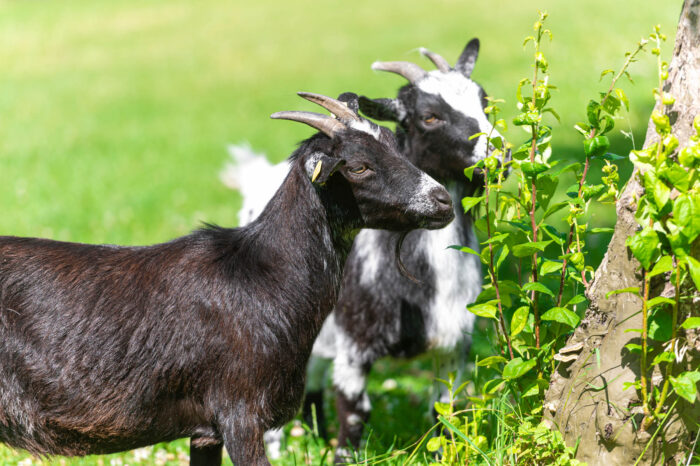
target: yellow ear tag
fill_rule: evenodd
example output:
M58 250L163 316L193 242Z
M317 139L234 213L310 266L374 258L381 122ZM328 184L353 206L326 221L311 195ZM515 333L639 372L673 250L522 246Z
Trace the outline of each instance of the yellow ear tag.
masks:
M322 166L322 162L323 161L319 160L316 165L311 179L311 182L314 183L320 174Z

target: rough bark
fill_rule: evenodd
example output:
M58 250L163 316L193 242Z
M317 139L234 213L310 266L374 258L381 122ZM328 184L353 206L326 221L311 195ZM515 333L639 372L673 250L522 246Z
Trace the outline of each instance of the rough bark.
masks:
M614 234L605 256L587 293L590 304L581 325L566 345L584 343L579 356L573 363L562 363L553 376L545 400L546 418L560 429L569 445L579 444L577 458L591 465L632 465L649 444L640 464L676 464L691 448L700 418L700 409L680 400L664 425L650 443L657 424L652 425L647 433L638 429L641 420L640 395L632 387L624 391L624 384L633 382L639 378L639 358L623 348L629 342L639 343L639 334L627 330L641 328L641 300L628 292L605 298L607 291L642 285L639 263L632 256L625 244L626 238L634 233L638 227L634 217L636 201L642 189L634 172L617 206L617 221ZM665 90L676 96L676 102L667 112L682 146L692 133L692 119L700 113L700 33L699 29L700 0L685 0L680 17L675 46ZM667 278L661 276L651 285L652 297L668 293ZM691 349L689 358L697 360L699 347L695 335L686 335ZM653 143L656 135L650 121L644 146ZM663 378L657 369L649 374L653 383L658 386ZM698 257L698 244L696 240L693 256ZM672 396L669 405L676 400Z

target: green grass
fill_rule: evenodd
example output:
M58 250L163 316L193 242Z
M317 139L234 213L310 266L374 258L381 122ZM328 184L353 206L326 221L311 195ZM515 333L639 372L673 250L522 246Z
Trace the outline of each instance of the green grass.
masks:
M588 1L584 2L503 0L489 3L448 0L389 2L358 0L352 2L204 0L98 1L0 1L0 153L0 233L98 243L143 244L164 241L188 232L204 221L233 226L240 196L224 188L217 176L226 159L225 144L244 140L280 161L311 131L302 125L268 120L269 114L279 110L315 109L294 95L301 89L333 95L349 90L375 97L394 95L402 79L368 69L373 60L412 60L426 65L415 49L424 45L454 61L469 38L476 36L483 41L474 77L492 96L506 98L506 115L512 115L516 81L530 74L530 53L522 51L522 38L529 33L538 9L548 9L556 41L546 49L557 91L552 102L563 118L554 149L571 158L580 155L581 142L570 126L583 117L587 100L608 84L597 82L601 69L619 67L626 52L658 22L672 39L681 1ZM369 445L377 453L413 442L428 427L426 394L430 384L429 361L406 364L387 363L377 366L370 388L374 399L373 432ZM626 86L633 107L628 120L618 127L633 128L640 143L652 101L653 61L645 60L632 67L637 86ZM25 456L0 448L0 462L13 465ZM98 458L53 461L49 464L98 464ZM381 387L386 376L400 381L395 394ZM291 441L297 449L296 464L301 462L306 437ZM103 458L104 465L116 458L130 464L136 462L130 453ZM620 136L613 140L616 152L624 153L630 146ZM187 452L185 441L168 446L177 464L177 449ZM610 216L602 214L594 222L610 222ZM517 130L511 129L511 139L520 139Z

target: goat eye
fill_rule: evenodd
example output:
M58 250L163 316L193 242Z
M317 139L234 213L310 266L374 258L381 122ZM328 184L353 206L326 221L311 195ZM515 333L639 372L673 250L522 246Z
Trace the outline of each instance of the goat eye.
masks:
M365 172L368 168L367 166L363 164L358 167L354 168L351 168L349 171L354 174L361 174Z
M429 125L437 123L439 120L435 115L431 114L430 114L423 117L423 121L424 123Z

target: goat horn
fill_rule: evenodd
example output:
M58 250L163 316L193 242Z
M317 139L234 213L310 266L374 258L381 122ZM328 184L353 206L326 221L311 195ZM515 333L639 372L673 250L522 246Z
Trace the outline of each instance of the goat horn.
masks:
M340 131L346 129L345 125L340 121L327 115L312 112L292 111L283 111L281 112L277 112L271 115L271 119L284 119L304 123L322 132L332 138Z
M307 92L298 92L298 95L305 99L317 104L328 110L342 121L360 121L360 117L343 102L323 95Z
M421 54L431 60L438 70L444 73L451 71L451 67L447 61L440 55L422 47L419 49Z
M375 62L371 65L373 70L393 72L402 76L413 84L425 76L428 73L418 65L410 62L400 61L396 61L392 62Z

